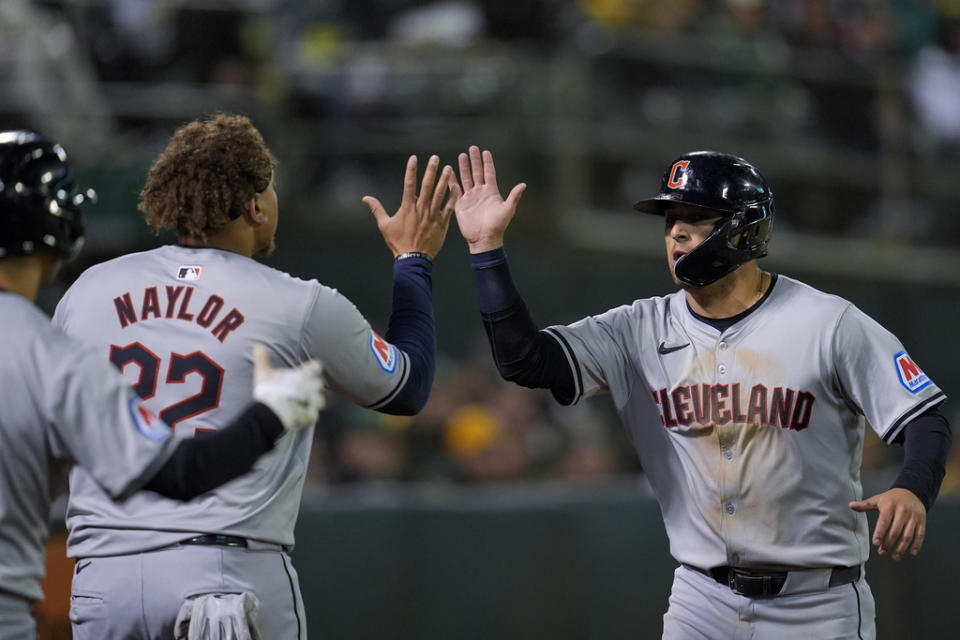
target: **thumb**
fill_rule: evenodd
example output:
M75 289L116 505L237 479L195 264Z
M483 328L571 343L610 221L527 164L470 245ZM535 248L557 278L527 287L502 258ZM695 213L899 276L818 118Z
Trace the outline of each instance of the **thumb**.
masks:
M857 512L877 511L878 509L876 501L871 498L866 500L851 502L849 504L849 508Z
M261 343L254 343L252 350L252 355L254 375L254 385L272 369L269 353L266 346Z
M518 183L510 192L506 201L508 205L511 209L515 209L521 197L527 186L526 183Z
M376 198L372 196L365 196L361 199L369 208L376 219L378 226L380 226L386 222L390 218L380 201Z

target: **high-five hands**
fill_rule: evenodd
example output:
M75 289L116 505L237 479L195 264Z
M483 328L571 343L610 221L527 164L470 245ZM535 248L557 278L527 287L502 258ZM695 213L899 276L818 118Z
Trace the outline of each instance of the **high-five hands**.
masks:
M442 247L449 225L450 218L461 192L451 167L445 166L437 179L439 158L435 155L430 157L422 181L419 196L416 188L418 168L417 156L410 156L407 162L400 208L393 216L388 215L380 201L372 196L365 196L361 199L370 209L376 219L378 227L388 247L395 257L408 252L423 252L434 258Z
M503 245L503 235L515 213L517 204L526 187L525 183L518 184L512 188L506 200L502 198L497 183L495 167L491 151L486 150L482 151L476 146L470 146L467 153L461 153L458 157L460 176L465 193L456 203L455 209L459 230L467 243L471 253L478 253L498 248Z

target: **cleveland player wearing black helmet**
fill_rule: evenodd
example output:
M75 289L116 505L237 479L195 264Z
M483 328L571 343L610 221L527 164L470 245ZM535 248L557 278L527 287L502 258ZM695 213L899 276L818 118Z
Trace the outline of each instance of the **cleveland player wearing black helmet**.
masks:
M502 241L525 185L516 185L505 201L500 197L491 153L472 147L458 158L464 194L455 206L458 225L472 255L482 315L498 369L504 377L527 387L549 388L560 403L572 404L591 394L610 393L659 503L677 567L663 629L664 639L876 638L875 606L864 572L870 539L865 511L880 512L871 539L881 555L918 554L923 542L927 512L938 492L951 439L949 425L937 409L946 396L910 357L899 340L849 302L788 277L763 271L756 260L766 255L774 214L773 195L761 173L746 160L726 153L700 151L682 155L667 166L658 195L635 204L639 211L662 216L668 265L679 290L663 297L645 298L571 324L538 331L512 281ZM863 498L859 468L866 424L887 442L905 444L905 466L889 491Z

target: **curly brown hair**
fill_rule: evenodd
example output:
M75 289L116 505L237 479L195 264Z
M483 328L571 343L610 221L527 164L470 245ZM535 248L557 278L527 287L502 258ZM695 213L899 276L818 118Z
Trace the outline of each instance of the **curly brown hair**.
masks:
M206 241L208 233L217 231L242 214L247 202L268 187L276 162L259 132L246 116L216 114L207 118L193 121L180 127L173 135L166 148L149 170L146 183L140 193L139 210L143 212L149 224L159 231L175 228L179 235Z

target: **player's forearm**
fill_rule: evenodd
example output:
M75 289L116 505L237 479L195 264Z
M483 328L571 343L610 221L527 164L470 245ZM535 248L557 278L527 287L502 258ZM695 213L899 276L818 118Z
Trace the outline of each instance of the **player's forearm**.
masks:
M920 498L926 508L930 509L939 491L945 472L945 466L952 440L952 433L947 419L934 408L907 424L903 429L904 461L901 471L892 487L908 489Z
M538 330L512 280L504 251L502 247L484 253L472 254L471 258L478 290L479 307L496 366L502 377L525 387L550 389L560 402L569 403L573 397L573 377L561 348L553 338Z
M413 415L419 412L427 402L435 374L436 360L436 339L432 297L432 263L424 258L405 258L394 263L393 305L385 339L404 351L410 360L410 373L404 386L393 400L378 410L395 415Z
M283 424L265 404L253 403L229 425L215 432L202 434L198 437L184 440L177 447L171 457L144 487L167 497L179 500L189 500L213 489L249 471L260 456L273 448L276 441L284 432Z

